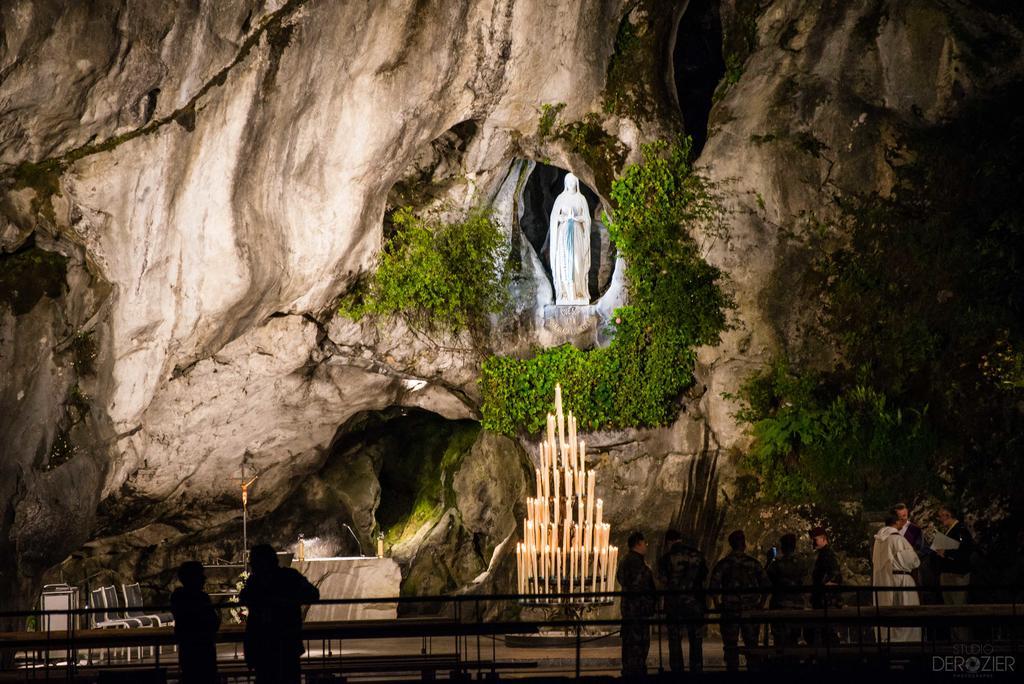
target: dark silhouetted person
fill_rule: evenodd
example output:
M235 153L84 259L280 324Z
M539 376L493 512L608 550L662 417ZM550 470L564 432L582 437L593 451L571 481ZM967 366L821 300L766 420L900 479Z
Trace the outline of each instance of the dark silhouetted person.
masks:
M946 536L959 543L958 548L953 550L936 550L940 584L943 588L943 602L947 605L959 606L967 603L967 591L949 591L948 587L962 587L966 589L970 584L970 578L974 541L970 532L964 524L958 520L952 507L944 506L939 509L938 516L943 531ZM970 640L970 630L961 624L951 628L951 638L961 641Z
M178 655L182 684L213 684L218 681L217 672L216 637L220 622L219 612L212 606L209 595L204 591L205 575L202 564L197 561L186 561L177 569L178 578L182 586L174 590L171 596L171 610L174 617L174 630L179 649Z
M691 672L701 672L703 668L702 642L705 629L703 621L706 610L705 586L708 574L707 563L702 553L691 545L685 543L681 534L676 530L669 530L665 536L667 550L658 561L658 576L666 589L683 592L666 596L665 602L671 671L684 672L684 661L681 643L684 627L688 638L690 665Z
M842 607L842 595L836 591L830 591L829 588L841 585L842 581L841 569L837 557L830 544L825 527L819 526L812 529L809 534L816 550L816 557L812 572L812 607L816 609L830 609ZM836 645L840 643L839 635L834 625L829 623L823 623L818 627L805 630L805 638L809 645Z
M928 552L925 546L923 532L921 528L909 519L910 515L909 507L904 503L897 503L892 510L901 524L898 528L899 533L911 546L919 558Z
M732 550L730 554L719 560L712 571L709 583L709 590L721 612L721 630L724 654L727 670L736 671L739 667L738 641L741 634L746 648L757 647L760 625L741 621L745 611L759 609L763 604L770 584L760 562L746 553L745 533L738 529L729 535L728 542ZM748 590L750 593L737 593L737 590ZM727 593L715 593L725 589ZM748 658L748 668L752 665Z
M796 534L787 534L780 537L779 544L781 555L767 567L766 573L773 587L769 608L773 610L801 610L805 608L805 596L799 589L807 584L807 563L796 553L797 539ZM790 621L772 623L771 630L775 646L789 647L798 645L801 631L801 624Z
M319 599L319 591L298 570L278 566L277 553L268 545L257 545L250 551L251 574L239 595L240 603L248 607L244 645L246 663L256 672L256 684L299 684L301 675L300 658L304 651L301 635L303 619L302 606Z
M627 543L629 550L617 569L616 579L624 593L621 603L621 663L624 677L639 676L646 676L646 666L650 643L650 628L649 619L653 616L655 607L654 594L655 589L653 573L644 560L648 546L643 534L635 531L629 536Z

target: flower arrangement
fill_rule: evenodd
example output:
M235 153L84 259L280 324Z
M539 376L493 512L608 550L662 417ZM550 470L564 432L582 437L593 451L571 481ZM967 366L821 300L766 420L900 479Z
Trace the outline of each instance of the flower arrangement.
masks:
M248 614L248 607L240 605L238 594L244 587L250 574L248 571L243 571L235 582L234 589L234 594L228 599L228 603L235 605L229 609L229 613L233 624L245 624Z

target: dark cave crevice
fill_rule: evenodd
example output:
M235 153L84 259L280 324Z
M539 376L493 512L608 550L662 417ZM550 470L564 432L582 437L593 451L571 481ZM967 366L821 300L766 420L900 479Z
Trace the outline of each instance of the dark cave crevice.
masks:
M388 192L384 220L384 236L386 240L393 236L394 230L390 215L396 210L403 207L411 207L415 210L421 209L442 196L460 179L463 166L462 161L468 146L479 130L479 125L475 120L469 119L456 124L440 135L418 149L413 159Z
M700 155L707 140L709 115L713 104L714 93L726 70L722 49L723 35L719 0L690 0L678 26L672 57L675 88L686 132L693 140L692 154L694 158Z
M381 411L367 411L356 414L340 427L323 464L316 472L302 478L292 493L275 511L252 523L250 541L272 543L283 549L296 542L300 533L307 539L319 539L322 553L333 555L373 555L376 534L383 531L391 541L399 540L406 528L451 502L451 479L463 453L472 445L480 428L475 420L452 421L423 409L392 407ZM373 492L379 486L379 499Z

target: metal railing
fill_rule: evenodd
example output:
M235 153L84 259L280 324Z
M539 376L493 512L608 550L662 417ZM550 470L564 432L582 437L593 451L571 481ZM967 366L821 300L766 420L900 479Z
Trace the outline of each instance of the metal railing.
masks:
M564 609L563 601L582 598L618 602L642 599L651 604L673 605L673 599L762 595L811 594L847 597L841 606L825 600L818 609L710 608L700 617L681 618L663 609L639 620L652 626L652 642L648 665L653 672L668 671L666 626L681 623L721 626L722 622L758 625L758 643L739 646L750 667L771 668L774 664L882 668L916 662L923 668L967 653L966 644L982 645L992 655L1017 659L1024 634L1024 617L1019 600L1024 594L1020 587L986 587L986 591L1004 590L1006 602L960 605L877 606L874 592L964 592L964 587L907 587L840 586L836 587L799 587L786 590L658 591L653 593L595 592L588 594L508 594L378 598L325 599L315 603L324 606L394 605L401 617L391 620L353 620L304 623L302 636L307 648L302 667L309 682L336 672L350 677L383 672L450 677L544 674L574 676L617 673L619 667L616 635L622 621L616 608L607 607L586 613ZM87 681L102 670L132 669L173 678L177 671L174 630L170 627L100 630L81 626L107 608L83 608L73 610L0 612L0 681ZM217 635L219 666L223 681L252 681L243 657L244 626L224 619ZM771 624L801 627L804 632L832 629L841 637L807 645L769 645L766 636ZM513 649L505 642L558 639L556 651ZM896 627L921 627L921 641L899 643L886 638ZM38 627L48 627L54 615L68 616L68 630L41 629L36 631L13 628L32 619ZM224 618L238 604L224 603L216 606ZM166 611L166 606L146 606L145 612Z

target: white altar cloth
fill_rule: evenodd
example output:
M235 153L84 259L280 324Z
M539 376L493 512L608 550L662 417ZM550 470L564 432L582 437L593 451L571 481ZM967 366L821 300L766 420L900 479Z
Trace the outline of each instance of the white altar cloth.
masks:
M304 561L293 560L291 566L299 571L319 589L321 599L363 598L387 598L399 596L401 573L398 564L390 558L362 557L311 558ZM320 605L311 606L305 619L309 622L346 620L397 619L397 603L387 603Z

